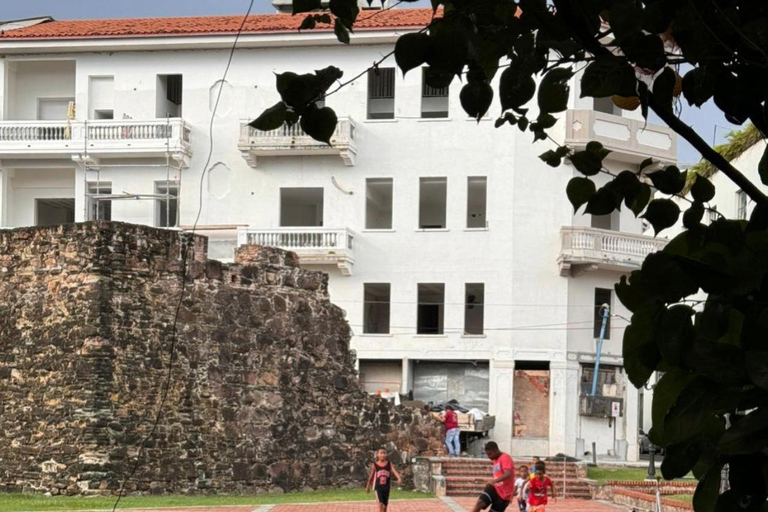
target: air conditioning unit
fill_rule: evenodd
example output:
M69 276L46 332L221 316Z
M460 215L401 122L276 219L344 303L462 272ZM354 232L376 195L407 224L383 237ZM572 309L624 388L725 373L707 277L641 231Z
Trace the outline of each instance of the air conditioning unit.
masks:
M623 416L623 398L614 397L582 395L580 402L580 416L607 418Z

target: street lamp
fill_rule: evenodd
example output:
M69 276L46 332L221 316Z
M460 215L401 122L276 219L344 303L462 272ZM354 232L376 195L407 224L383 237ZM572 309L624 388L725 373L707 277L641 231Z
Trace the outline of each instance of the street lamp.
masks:
M655 480L657 479L656 475L655 460L656 446L651 442L649 445L649 464L648 466L646 480Z

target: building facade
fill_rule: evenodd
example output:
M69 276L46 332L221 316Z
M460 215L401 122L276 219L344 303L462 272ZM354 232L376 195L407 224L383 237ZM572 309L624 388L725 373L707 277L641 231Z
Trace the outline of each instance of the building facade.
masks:
M614 283L665 242L643 235L643 224L626 209L605 218L574 213L565 196L566 182L576 174L567 164L552 170L537 157L551 147L512 127L493 128L499 104L479 123L467 118L459 103L460 82L440 90L427 87L418 68L403 76L389 61L324 99L341 117L330 147L311 140L295 126L264 133L248 128L247 122L278 101L274 72L309 72L333 64L352 78L391 50L399 34L428 24L432 10L394 9L372 16L364 12L350 46L338 45L331 30L296 31L301 20L284 14L252 16L246 24L226 80L222 77L240 17L48 22L5 32L1 37L0 227L80 221L98 218L185 229L208 235L211 256L230 260L237 244L252 243L280 246L298 252L303 265L328 272L332 300L346 310L363 385L370 392L397 391L431 403L453 399L496 415L495 441L515 455L585 455L595 442L597 453L633 460L638 456L638 431L649 419L649 392L631 387L622 368L621 340L629 315L612 292ZM577 77L572 84L570 106L552 133L555 140L578 148L595 139L613 151L604 164L612 171L635 169L647 157L674 163L677 139L669 129L644 123L637 112L620 111L608 100L581 99ZM603 303L610 305L595 394L591 396Z

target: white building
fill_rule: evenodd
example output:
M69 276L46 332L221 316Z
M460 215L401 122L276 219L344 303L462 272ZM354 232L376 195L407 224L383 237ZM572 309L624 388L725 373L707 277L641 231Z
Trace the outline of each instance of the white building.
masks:
M364 386L370 391L397 390L430 402L454 398L497 415L493 438L515 454L565 454L583 456L595 441L598 453L637 459L638 428L650 412L621 369L621 339L628 314L611 291L620 275L638 267L644 256L664 243L642 235L642 225L627 209L603 219L574 214L564 193L572 168L549 168L536 157L549 148L510 126L494 130L492 117L478 123L468 119L458 101L460 82L443 91L425 87L418 69L404 76L390 63L326 98L341 118L332 149L311 140L294 127L259 134L244 124L278 100L273 72L310 72L333 63L351 78L392 49L398 35L428 23L432 10L392 9L360 22L350 46L339 45L330 30L296 32L300 17L278 14L252 17L246 25L226 81L221 80L240 17L49 22L0 34L0 118L0 226L11 227L102 218L167 227L192 227L202 204L198 231L210 235L211 256L228 259L237 243L249 242L283 246L296 251L305 265L329 272L332 300L347 311ZM616 171L634 167L646 157L675 161L677 139L667 128L643 124L638 113L616 111L610 101L579 99L578 81L573 82L571 105L552 135L576 148L596 138L613 151L606 164ZM599 306L608 302L613 313L603 348L597 393L608 398L586 399L594 369ZM208 154L212 109L219 94L209 173L202 177ZM610 418L614 401L620 417Z

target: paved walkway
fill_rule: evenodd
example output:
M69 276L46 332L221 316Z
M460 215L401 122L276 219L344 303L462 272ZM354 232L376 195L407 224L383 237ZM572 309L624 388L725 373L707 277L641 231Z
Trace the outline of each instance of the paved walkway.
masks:
M392 501L387 512L447 512L470 511L474 505L476 500L471 498L457 498L444 501L436 500ZM273 508L257 508L255 512L377 512L379 507L373 502L368 503L336 503L305 505L280 505ZM620 509L601 503L592 501L560 500L555 504L547 507L547 512L616 512ZM509 507L508 512L517 512L517 507Z

